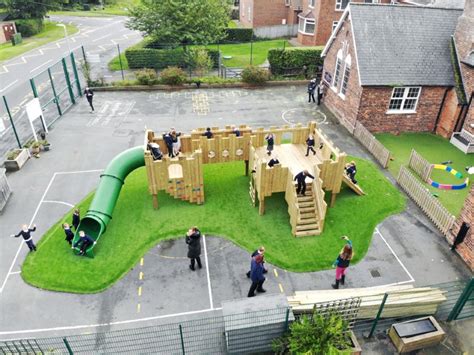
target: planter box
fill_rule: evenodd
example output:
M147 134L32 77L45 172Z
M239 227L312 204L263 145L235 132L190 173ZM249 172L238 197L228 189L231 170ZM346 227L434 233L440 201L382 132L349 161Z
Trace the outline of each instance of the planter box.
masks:
M21 168L26 162L30 157L30 155L28 149L17 149L21 151L20 152L17 157L13 160L5 160L4 164L5 168L9 171L15 171L21 169Z
M390 329L388 334L397 349L400 353L410 352L415 350L433 346L441 342L445 338L446 334L434 318L430 316L396 324L393 324Z
M351 351L350 352L351 355L361 355L362 351L362 349L353 331L350 331L350 335L353 346L349 349L347 349L347 352Z

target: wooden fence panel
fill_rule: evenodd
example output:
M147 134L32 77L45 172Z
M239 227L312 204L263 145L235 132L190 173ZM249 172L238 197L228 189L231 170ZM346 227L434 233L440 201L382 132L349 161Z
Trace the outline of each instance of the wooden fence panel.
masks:
M388 164L390 160L390 151L381 143L359 122L357 122L354 131L354 136L359 140L361 144L365 146L381 165L383 168L387 168Z
M449 233L454 223L455 218L436 198L432 196L429 190L419 182L415 176L406 167L402 166L397 179L398 184L403 188L410 197L423 211L433 222L446 237Z
M432 168L433 167L431 163L430 163L418 153L413 149L412 149L409 161L409 167L419 175L421 179L425 182L427 182L431 174Z

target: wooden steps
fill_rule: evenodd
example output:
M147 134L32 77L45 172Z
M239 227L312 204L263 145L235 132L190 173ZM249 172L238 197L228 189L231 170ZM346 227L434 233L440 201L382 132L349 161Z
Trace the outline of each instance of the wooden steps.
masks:
M319 222L317 218L316 209L315 198L312 187L312 184L307 184L306 192L306 196L296 196L296 186L293 192L295 195L295 201L297 208L298 213L296 217L296 224L294 227L294 233L296 237L300 237L314 235L319 235L321 231Z

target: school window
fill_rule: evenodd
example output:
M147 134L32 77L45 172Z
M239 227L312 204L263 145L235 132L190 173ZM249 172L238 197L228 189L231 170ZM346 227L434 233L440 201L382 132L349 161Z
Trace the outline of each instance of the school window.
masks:
M306 34L314 34L315 28L315 20L313 19L308 19L300 16L299 19L299 32Z
M350 1L351 0L336 0L335 9L337 11L343 11L347 6Z
M285 0L285 6L290 6L291 4L291 0Z
M315 5L315 0L309 0L309 5L308 3L309 7L314 7Z
M345 60L345 65L344 72L342 80L341 90L340 93L344 98L347 91L351 66L351 57L348 55Z
M421 89L420 87L395 87L393 90L388 109L389 111L402 112L414 112L416 109L417 103L420 95Z
M338 21L334 21L332 25L332 34L334 32L338 24Z
M339 83L341 71L342 63L342 59L338 57L336 61L335 73L334 76L333 87L337 89Z

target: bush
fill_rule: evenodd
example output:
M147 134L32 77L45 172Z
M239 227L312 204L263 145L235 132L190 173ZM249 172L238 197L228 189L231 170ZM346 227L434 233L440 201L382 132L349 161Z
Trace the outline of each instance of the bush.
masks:
M253 30L252 28L226 28L225 30L226 36L224 37L224 41L235 42L249 42L253 39L254 35Z
M153 42L149 40L145 40L138 44L129 48L124 52L130 69L140 69L144 68L163 69L171 66L186 67L186 57L183 47L172 47L168 45L168 48L157 49L148 47ZM207 52L213 63L213 67L217 67L219 60L219 52L216 50L206 49Z
M43 21L42 19L18 19L20 20L15 20L16 28L17 28L17 32L21 33L22 37L30 37L39 33L43 30L44 26Z
M207 50L203 48L192 48L186 52L186 59L187 65L195 71L199 76L203 76L207 74L212 68L214 64Z
M153 69L143 69L136 72L135 73L136 78L138 83L142 85L154 85L158 83L159 81L156 71Z
M302 68L306 65L308 74L312 76L319 71L323 64L323 60L321 57L322 49L308 48L310 49L270 49L268 52L268 60L272 74L277 75L284 75L288 69L295 69Z
M240 18L240 13L239 9L232 9L231 14L231 19L234 20L239 20Z
M170 85L181 85L185 82L186 82L187 77L185 72L181 69L177 67L168 67L161 72L160 77L163 84Z
M269 78L268 72L266 69L254 66L248 66L242 71L241 78L242 76L242 81L249 84L260 85L264 84Z

